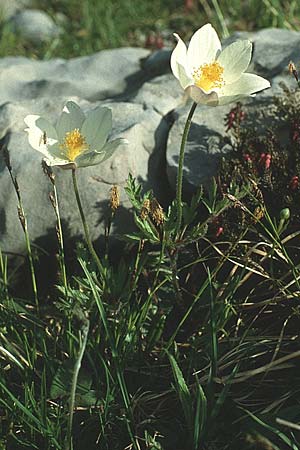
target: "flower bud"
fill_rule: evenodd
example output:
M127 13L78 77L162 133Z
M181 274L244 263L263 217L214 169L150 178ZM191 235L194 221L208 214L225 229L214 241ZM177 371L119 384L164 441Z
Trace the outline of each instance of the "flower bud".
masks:
M289 208L285 208L280 211L280 220L288 220L290 217L290 210Z

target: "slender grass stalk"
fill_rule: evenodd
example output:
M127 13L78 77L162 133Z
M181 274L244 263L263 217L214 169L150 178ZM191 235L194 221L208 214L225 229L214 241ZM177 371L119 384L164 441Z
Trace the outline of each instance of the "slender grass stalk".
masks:
M221 9L218 1L216 0L212 0L212 3L216 13L222 29L222 37L225 38L229 37L230 34L226 25L225 19Z
M139 279L143 266L141 263L142 256L144 248L145 241L141 238L139 241L137 253L135 260L130 282L131 292L134 293L138 283Z
M176 234L177 238L179 236L182 220L182 195L183 173L184 156L187 139L189 132L192 120L197 104L198 103L194 102L191 108L186 121L184 129L180 148L178 168L177 177L176 193L177 213Z
M13 392L8 389L1 379L0 381L1 397L0 403L3 408L3 406L9 411L15 411L16 406L24 416L23 419L24 423L25 423L31 427L32 431L38 431L44 435L48 435L51 441L53 448L60 450L62 448L60 444L50 430L45 429L44 425L41 421L37 414L35 413L34 408L28 408L15 396ZM5 393L6 397L2 394Z
M206 289L210 287L213 279L214 279L219 271L223 266L224 262L226 261L227 257L225 254L222 258L220 258L216 266L212 272L210 272L206 279L202 284L199 290L195 296L192 303L187 309L185 313L177 326L175 331L169 339L167 344L165 347L166 350L169 350L174 341L177 334L190 315L194 307L197 303ZM242 238L247 232L247 228L241 236L240 239L235 242L231 247L230 251L232 251L237 247L239 242ZM229 255L229 250L228 253Z
M69 408L69 415L67 429L65 445L65 450L73 450L72 435L73 419L74 413L75 399L78 377L81 366L82 361L86 346L89 330L90 323L88 319L84 318L85 319L82 326L80 333L80 340L79 338L80 345L77 359L75 364L74 369L72 380L70 397Z
M23 206L20 190L17 179L12 172L12 166L11 166L9 153L7 147L7 143L5 143L3 149L5 162L8 170L16 193L18 204L18 215L25 237L26 246L28 257L29 262L32 285L35 303L36 304L37 312L39 312L39 303L38 296L36 279L34 266L31 245L29 236L27 220Z
M138 450L138 449L132 428L132 424L134 423L131 407L130 397L128 391L126 381L125 382L123 371L119 362L123 360L123 356L119 355L118 350L116 345L116 341L111 331L102 299L99 294L92 277L88 270L84 261L79 259L79 261L87 278L93 294L93 296L97 305L102 323L105 331L106 336L111 348L111 351L117 379L123 400L124 406L126 411L127 417L126 423L128 432L131 439L134 450Z
M58 198L56 186L54 183L53 185L54 202L53 204L57 220L57 234L59 246L59 264L60 262L61 275L65 290L65 293L67 296L68 286L66 269L65 260L64 243L62 229L60 214L59 209Z
M272 1L266 0L262 0L262 2L265 6L268 13L269 12L273 18L271 26L277 27L281 27L282 25L288 29L293 31L294 27L285 19L285 14L282 9L280 5L276 2L278 4L273 5Z
M211 359L210 382L212 386L217 374L218 348L217 334L216 325L215 302L213 291L212 281L211 274L209 268L207 268L209 285L210 295L210 325L211 331L210 329L211 335Z
M42 165L45 173L48 177L52 185L53 189L53 193L49 193L49 197L52 205L56 216L56 221L57 223L56 230L59 247L59 261L61 276L63 283L65 291L65 295L67 298L68 286L66 268L65 261L64 244L62 228L59 208L58 195L56 187L55 176L53 172L51 167L49 166L43 161Z
M2 254L1 247L0 249L0 273L2 277L2 281L4 294L7 299L8 297L8 287L7 268L7 257Z
M72 169L72 175L73 185L77 203L81 218L84 230L86 242L91 255L93 258L95 262L100 274L104 273L103 272L103 266L93 246L90 236L87 222L86 221L79 193L76 176L76 169Z
M169 258L171 268L172 276L172 282L175 294L176 302L179 307L182 307L184 303L183 300L180 286L178 276L178 270L177 263L178 253L176 250L174 251L171 249L167 249L167 253Z

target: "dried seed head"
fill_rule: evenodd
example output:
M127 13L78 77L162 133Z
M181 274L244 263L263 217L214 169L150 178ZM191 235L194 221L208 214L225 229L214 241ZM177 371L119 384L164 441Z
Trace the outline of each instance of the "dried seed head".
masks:
M150 208L151 204L150 199L145 199L142 205L142 206L140 214L141 219L143 219L143 220L147 218L150 212Z
M110 192L110 206L113 212L115 212L119 206L120 204L120 194L118 186L114 185L113 185Z
M53 185L55 182L55 176L52 169L43 158L42 163L42 168L44 173L50 180Z
M24 215L24 213L21 207L18 206L18 215L21 225L23 229L24 232L26 229L26 219Z
M299 81L298 72L294 63L292 62L294 61L290 61L288 67L289 72L293 75L297 82Z
M49 193L49 198L52 205L54 209L55 209L57 205L56 203L55 196L54 197L53 193Z
M151 200L150 209L151 218L152 218L154 222L157 226L163 224L165 220L163 209L157 200L155 198Z

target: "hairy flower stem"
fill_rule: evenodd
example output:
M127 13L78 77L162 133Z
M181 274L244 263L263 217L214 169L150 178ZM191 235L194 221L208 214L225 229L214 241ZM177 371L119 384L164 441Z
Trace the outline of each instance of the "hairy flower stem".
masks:
M94 248L90 238L88 227L83 210L78 188L76 176L76 169L72 169L72 175L74 190L78 207L80 214L84 230L86 242L89 250L96 264L100 274L104 273L103 272L103 267L101 262Z
M184 129L180 148L178 168L177 176L176 191L177 214L176 233L176 237L179 237L182 220L182 195L183 173L184 156L187 139L189 132L192 120L197 104L198 103L194 102L191 108L186 121Z
M84 319L80 333L80 337L79 342L80 346L77 359L75 364L74 369L72 380L70 397L69 410L69 416L68 421L66 438L65 445L65 450L73 450L72 437L73 417L74 413L75 399L78 377L82 361L86 346L87 342L88 335L90 322L87 318Z

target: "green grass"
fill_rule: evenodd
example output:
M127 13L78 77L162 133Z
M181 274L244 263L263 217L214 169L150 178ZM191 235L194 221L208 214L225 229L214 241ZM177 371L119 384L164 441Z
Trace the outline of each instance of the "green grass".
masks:
M6 255L0 253L0 354L2 370L0 374L0 432L3 448L24 449L135 449L186 450L300 449L299 420L299 315L300 268L299 259L299 186L295 189L288 182L294 172L300 170L299 143L292 133L288 153L273 149L271 170L260 163L261 148L276 140L275 134L271 141L268 129L258 137L255 129L249 135L247 123L239 120L239 106L234 108L236 119L229 132L233 143L232 154L208 190L199 189L183 207L183 223L178 236L176 218L176 201L161 210L151 191L145 193L130 175L126 191L132 204L136 228L130 235L122 236L123 246L116 258L110 248L110 237L100 253L100 263L92 248L79 243L73 258L78 258L76 268L66 257L62 243L63 231L59 231L58 260L55 264L56 278L46 293L39 280L39 261L30 259L30 243L24 226L29 265L18 269L28 280L27 290L33 294L24 295L26 286L17 287ZM277 100L276 119L294 126L300 110L298 92L286 92L285 100ZM12 185L23 201L7 153L6 161L12 176ZM56 193L52 202L59 229L59 206ZM19 218L23 224L30 211L23 211ZM56 192L55 181L49 172L50 186ZM105 218L108 225L118 210ZM221 224L224 228L220 236L216 232ZM61 170L56 176L66 176Z
M155 0L149 1L125 0L121 2L117 0L46 0L38 0L35 6L48 12L63 29L63 33L60 37L40 46L34 46L29 42L25 42L17 36L12 33L9 24L0 23L0 56L15 55L24 55L37 58L46 59L57 56L67 58L94 53L103 49L124 46L144 46L148 36L152 34L157 35L162 34L165 41L170 44L173 32L178 32L185 38L189 38L193 31L208 21L212 23L223 37L236 30L253 30L265 27L282 27L298 30L300 25L300 4L295 0L288 2L273 0L251 0L247 2L222 0L223 2L202 0L194 0L191 10L186 8L183 0ZM65 19L59 19L58 14Z

